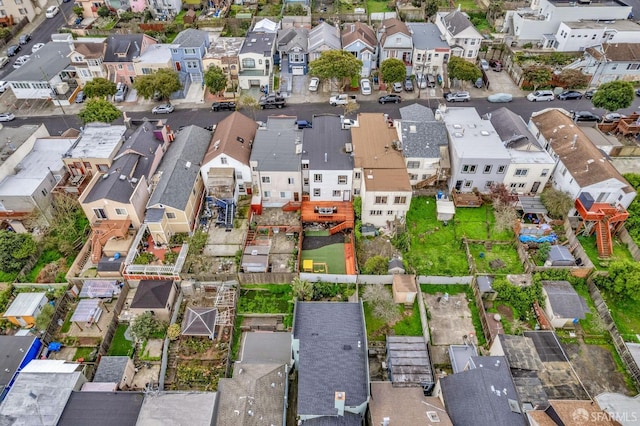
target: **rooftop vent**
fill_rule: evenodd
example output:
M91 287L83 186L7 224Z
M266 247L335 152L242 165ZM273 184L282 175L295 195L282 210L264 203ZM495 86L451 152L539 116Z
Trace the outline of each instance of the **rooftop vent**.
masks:
M479 133L483 136L488 136L491 134L488 132L489 131L483 130Z
M456 132L455 131L454 136L458 138L462 138L464 134L461 132Z
M454 124L453 127L455 129L462 129L463 127L462 125L458 124Z
M347 344L346 343L343 347L344 350L351 350L352 348L352 346Z
M126 180L127 178L127 176L123 174L122 173L119 177L119 180Z

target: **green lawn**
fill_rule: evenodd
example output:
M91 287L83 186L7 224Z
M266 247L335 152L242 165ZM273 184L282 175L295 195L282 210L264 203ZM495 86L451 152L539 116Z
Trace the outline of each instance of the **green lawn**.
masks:
M90 356L95 349L94 347L81 347L77 349L73 359L75 361L81 358L85 361L89 361L91 360Z
M584 320L580 320L580 325L584 331L590 338L594 338L596 336L600 336L604 342L608 334L604 328L588 290L587 284L584 280L580 280L578 284L574 284L573 286L577 293L585 299L590 310L590 313L587 313Z
M640 305L636 302L628 298L611 298L603 291L601 291L620 334L622 335L625 341L634 342L638 342L637 334L640 334Z
M475 0L454 0L454 4L456 8L460 6L462 11L472 11L477 10L480 8L479 7ZM450 5L448 1L444 1L442 6L450 7Z
M259 286L248 288L242 287L240 297L238 300L238 313L289 313L293 311L293 303L291 303L293 298L290 285L280 285L275 288L268 284L267 287Z
M301 254L301 262L308 259L312 259L316 263L326 263L329 274L345 274L346 270L344 248L344 244L332 244L313 250L303 250Z
M37 262L29 273L25 277L25 282L31 283L35 283L38 275L44 266L50 263L57 261L62 258L62 254L56 250L49 249L42 252Z
M385 321L373 315L372 308L369 303L364 303L364 311L367 336L368 341L384 341L386 336Z
M597 270L607 270L608 264L612 261L628 261L633 262L635 261L631 255L626 245L616 238L612 239L614 243L613 248L613 254L611 258L607 260L600 260L598 257L598 251L595 234L589 237L583 236L579 236L578 239L582 246Z
M130 325L126 324L120 324L117 329L111 344L108 354L110 356L130 356L133 352L133 343L124 337L125 332Z
M518 274L525 272L520 261L516 250L511 244L507 245L493 245L488 251L483 245L477 244L470 244L469 248L476 265L477 272L482 273ZM506 265L498 269L491 269L490 262L500 259Z
M366 4L367 4L367 11L369 14L374 13L393 11L393 9L390 9L386 6L390 3L387 1L380 1L368 0Z
M417 297L414 303L411 315L405 315L405 307L400 304L400 309L403 316L403 319L395 324L393 328L396 335L413 336L422 336L422 327L419 310L418 303Z
M61 333L65 333L69 332L71 325L71 320L70 322L73 312L74 311L70 309L66 316L65 320L61 328Z
M469 288L469 285L461 284L446 285L430 284L421 284L420 287L422 292L428 294L444 293L453 294L466 293Z

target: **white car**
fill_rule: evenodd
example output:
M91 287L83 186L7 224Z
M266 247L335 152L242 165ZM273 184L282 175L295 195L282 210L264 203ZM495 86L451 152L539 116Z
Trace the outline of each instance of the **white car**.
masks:
M165 104L154 107L151 112L154 114L168 114L174 111L174 106L170 104Z
M0 81L0 93L4 93L9 87L9 83L6 81Z
M30 56L28 55L25 55L18 57L15 61L13 65L14 68L17 69L19 68L30 59Z
M484 59L480 59L480 66L484 71L488 71L490 68L488 61Z
M362 79L360 82L360 86L361 94L364 95L371 95L372 91L370 81L367 79Z
M59 12L59 8L56 6L52 6L48 8L45 13L46 18L52 18L56 16Z
M45 46L45 43L37 43L33 45L31 51L32 49L32 53L36 53L38 51L43 47Z
M314 92L318 91L319 83L320 83L320 79L316 77L314 77L310 79L309 90L310 92Z
M15 115L12 113L0 113L0 122L6 122L11 121L15 119Z

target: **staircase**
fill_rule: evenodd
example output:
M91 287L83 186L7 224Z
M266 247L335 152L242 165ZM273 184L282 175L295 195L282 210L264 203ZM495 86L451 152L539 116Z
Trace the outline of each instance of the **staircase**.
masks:
M609 221L610 217L608 216L597 223L596 233L599 256L603 258L609 258L613 254L613 250L611 242L611 234L609 225Z
M246 235L246 237L245 246L250 244L255 238L256 232L253 230L249 230Z
M302 202L295 202L289 201L281 208L283 211L288 212L297 211L301 209Z
M438 176L439 175L435 174L422 181L417 182L414 186L416 189L420 189L430 185L434 183L437 179Z
M225 213L225 221L226 231L231 231L232 227L233 229L233 224L235 212L235 204L230 202L227 206Z
M346 222L341 222L341 223L330 228L329 233L331 235L333 235L341 231L352 228L354 223L345 221Z

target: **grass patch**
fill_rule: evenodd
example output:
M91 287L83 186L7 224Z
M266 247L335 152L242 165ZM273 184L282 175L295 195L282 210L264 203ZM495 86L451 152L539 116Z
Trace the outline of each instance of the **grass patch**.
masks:
M64 255L56 250L49 249L42 252L37 262L29 273L25 277L25 282L29 282L32 283L36 282L38 275L44 266L50 263L58 261Z
M520 274L524 272L523 266L520 262L517 252L512 245L493 245L489 251L483 245L477 244L470 244L469 247L470 252L474 259L476 266L477 272L482 273ZM505 266L498 269L492 269L490 263L496 260L501 260Z
M304 235L307 236L328 236L330 235L329 230L320 230L312 231L308 230L310 231L304 231Z
M457 0L453 3L455 3L455 7L456 7L460 6L462 11L470 11L479 10L479 7L475 0ZM446 1L442 3L443 7L451 7L449 3L449 2Z
M312 250L303 250L301 254L301 261L312 259L316 263L326 263L328 269L327 273L334 274L345 274L346 272L345 256L344 251L344 244L333 244Z
M611 298L606 292L601 290L601 293L604 297L611 314L620 334L621 334L624 340L630 342L638 342L637 334L640 334L640 305L636 302L628 298Z
M610 262L617 261L624 261L635 262L626 245L616 238L613 239L613 254L609 259L603 260L599 259L597 244L595 235L589 236L577 236L580 243L594 265L596 270L607 270Z
M269 285L265 286L259 286L252 288L247 288L243 287L241 290L241 296L238 301L238 312L243 313L292 313L293 309L291 286L287 285Z
M71 323L71 319L73 312L74 311L70 310L68 311L65 320L61 328L61 333L67 333L70 331Z
M584 280L581 280L573 285L574 288L579 295L584 298L591 312L584 314L586 318L579 323L585 334L592 338L597 336L603 339L603 341L607 339L608 335L599 316L589 293L587 285ZM613 316L615 312L611 312Z
M184 23L184 17L186 13L186 10L183 9L174 19L174 23L181 25L185 24Z
M240 344L242 332L241 331L241 326L243 319L243 315L236 315L235 324L234 322L233 338L231 350L231 358L233 361L237 360Z
M373 315L373 309L370 304L365 302L364 305L364 309L365 321L366 325L367 337L369 341L384 341L386 333L384 329L387 325L385 321Z
M472 316L472 323L473 323L477 340L479 346L485 346L487 342L483 330L482 325L479 314L479 310L475 302L473 295L473 291L470 286L467 286L466 291L467 298L468 302L468 306L471 312Z
M133 352L133 345L131 341L127 340L124 336L125 332L129 326L128 324L119 324L111 344L108 354L110 356L131 356Z
M92 360L91 354L94 352L95 348L93 347L81 347L76 350L73 360L75 361L81 358L85 361L89 361Z
M417 297L414 303L411 315L405 315L405 306L400 306L403 316L402 320L396 323L393 327L395 335L412 336L422 336L422 326L420 316Z
M369 14L374 13L379 13L383 12L394 11L388 7L389 3L388 1L382 1L368 0L366 3L367 7L367 11Z
M18 273L10 273L2 271L0 271L0 282L5 282L10 283L14 282L16 278Z

